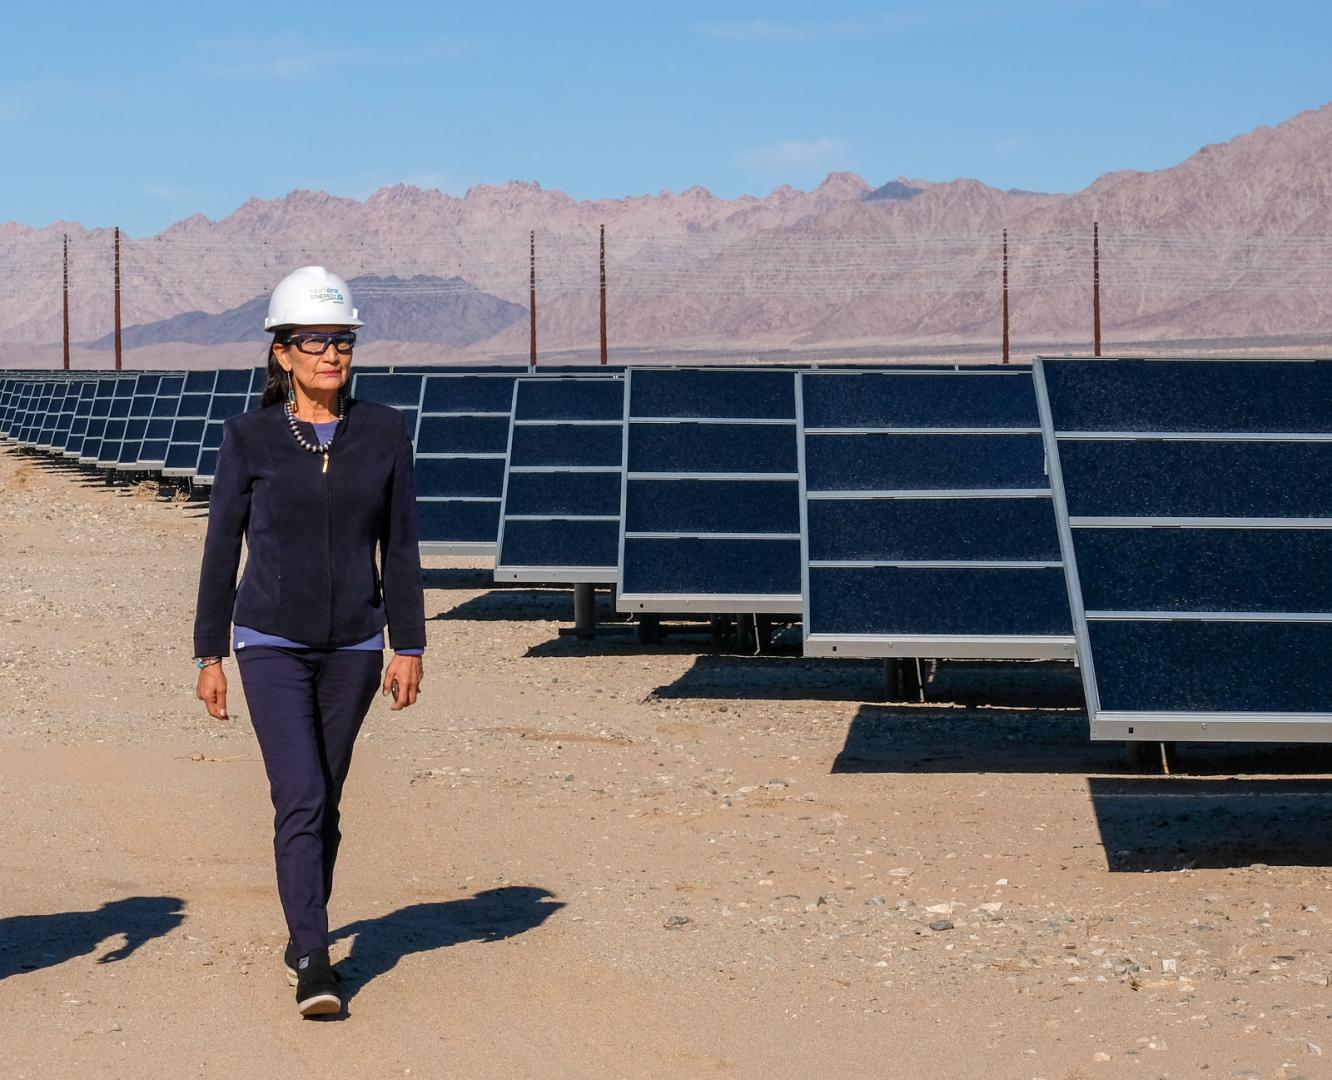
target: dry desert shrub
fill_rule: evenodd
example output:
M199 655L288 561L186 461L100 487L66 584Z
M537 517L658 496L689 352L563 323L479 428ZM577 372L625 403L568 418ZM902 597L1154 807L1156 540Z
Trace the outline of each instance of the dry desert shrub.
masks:
M18 464L10 477L9 486L17 490L22 490L35 478L35 470L31 462L23 461Z
M145 480L137 483L133 486L133 496L136 498L152 500L157 498L160 490L160 482L153 480Z

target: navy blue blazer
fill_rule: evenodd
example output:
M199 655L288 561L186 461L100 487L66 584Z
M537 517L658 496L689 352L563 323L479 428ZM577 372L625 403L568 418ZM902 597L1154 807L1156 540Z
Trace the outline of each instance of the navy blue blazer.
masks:
M380 404L349 399L329 451L329 470L323 472L323 456L304 450L293 436L280 403L244 413L226 421L216 467L200 576L194 635L195 656L228 655L231 622L314 646L334 648L362 641L387 627L394 650L425 647L424 605L417 532L412 447L403 415ZM236 580L243 538L248 548L248 561L238 588ZM310 424L301 423L302 434L312 443L318 443Z

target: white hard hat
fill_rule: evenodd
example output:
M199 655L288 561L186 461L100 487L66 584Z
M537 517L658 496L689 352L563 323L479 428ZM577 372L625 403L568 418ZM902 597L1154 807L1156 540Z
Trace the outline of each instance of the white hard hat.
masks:
M362 327L346 281L321 266L306 266L291 272L276 287L271 297L264 325L265 331L272 332L292 327L327 324L345 326L351 329Z

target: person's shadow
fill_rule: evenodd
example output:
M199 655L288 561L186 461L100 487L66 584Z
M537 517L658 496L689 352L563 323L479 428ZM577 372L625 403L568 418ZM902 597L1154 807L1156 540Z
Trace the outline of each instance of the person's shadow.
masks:
M344 998L349 1001L362 986L393 969L402 958L413 953L431 951L468 941L499 941L535 928L565 905L545 889L532 886L507 886L482 891L467 899L411 905L382 916L359 920L343 927L334 934L335 941L355 936L348 958L337 966L343 975Z
M175 897L132 897L108 902L94 910L11 916L0 919L0 980L21 973L58 965L75 958L93 953L105 939L123 935L124 943L99 957L97 962L104 964L125 959L148 941L168 933L184 921L184 901Z

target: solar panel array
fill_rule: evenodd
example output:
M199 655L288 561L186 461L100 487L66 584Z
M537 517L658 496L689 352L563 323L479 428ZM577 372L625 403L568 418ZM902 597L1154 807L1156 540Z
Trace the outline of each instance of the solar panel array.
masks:
M1332 717L1332 679L1327 662L1332 642L1332 361L1038 359L1036 373L1093 738L1294 740L1317 737Z
M617 607L627 612L752 613L800 613L801 606L799 478L794 370L750 369L632 369L627 373Z
M1030 368L806 372L799 374L804 652L815 656L995 658L1073 658L1074 638Z
M523 376L514 382L511 424L505 466L495 576L498 581L615 583L617 574L625 397L624 380L620 375L594 376Z

